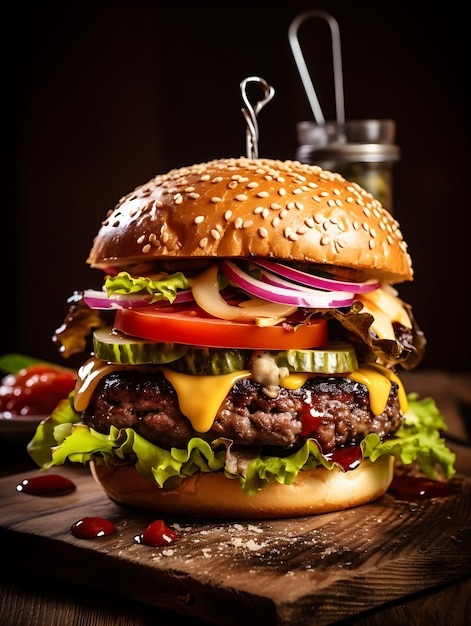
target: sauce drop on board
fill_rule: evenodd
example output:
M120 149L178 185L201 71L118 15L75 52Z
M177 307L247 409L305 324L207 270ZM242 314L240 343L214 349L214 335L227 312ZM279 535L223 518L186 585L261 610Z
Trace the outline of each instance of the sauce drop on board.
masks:
M23 479L21 483L17 484L16 490L30 495L43 496L51 496L66 495L72 492L76 489L76 485L69 479L63 476L56 474L48 474L50 475L39 476Z
M71 532L75 537L85 539L92 539L109 535L111 535L117 532L115 525L110 521L106 519L98 517L85 517L75 522L71 527Z
M389 491L401 498L411 500L421 498L429 498L446 497L459 491L461 485L456 481L442 482L422 477L404 476L396 476L389 488Z
M179 540L179 536L172 529L168 528L162 520L156 520L149 525L144 532L134 537L134 541L137 543L152 547L162 547Z

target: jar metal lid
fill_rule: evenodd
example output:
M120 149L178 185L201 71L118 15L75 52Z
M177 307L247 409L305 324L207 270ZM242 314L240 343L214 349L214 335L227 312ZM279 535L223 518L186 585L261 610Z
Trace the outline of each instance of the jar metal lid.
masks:
M332 144L319 148L315 148L311 145L303 145L298 147L297 152L297 158L302 161L317 162L327 161L375 163L384 162L397 162L400 158L400 150L397 145L383 144L355 143L340 144Z

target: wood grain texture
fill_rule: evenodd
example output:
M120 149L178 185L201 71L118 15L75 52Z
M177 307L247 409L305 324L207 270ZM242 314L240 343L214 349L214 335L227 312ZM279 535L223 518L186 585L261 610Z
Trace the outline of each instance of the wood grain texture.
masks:
M168 519L164 520L181 536L179 541L164 548L151 548L135 543L133 537L142 532L155 516L125 509L109 500L84 468L65 467L53 473L63 473L77 484L77 490L64 497L37 497L18 492L15 487L23 478L38 475L36 471L0 479L0 549L7 559L26 570L125 598L217 624L238 625L244 620L251 624L257 616L266 624L286 625L329 624L377 608L390 602L448 584L471 573L470 479L460 476L461 489L445 497L415 501L401 500L388 493L375 503L340 512L296 519L257 522ZM119 530L115 535L93 540L76 539L70 532L71 524L86 516L99 516L113 521Z

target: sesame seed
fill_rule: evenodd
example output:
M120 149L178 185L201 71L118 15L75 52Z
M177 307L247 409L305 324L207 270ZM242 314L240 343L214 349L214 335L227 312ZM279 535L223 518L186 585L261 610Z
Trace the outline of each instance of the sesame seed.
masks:
M279 204L277 203L273 203L270 205L270 209L275 210L281 210L282 208L283 207Z
M142 235L138 237L137 242L139 245L143 243L145 239L145 237L146 236Z
M298 235L296 233L292 232L290 232L288 236L288 238L292 241L297 241L298 239Z
M281 188L278 190L278 194L281 196L285 196L286 194L286 190L285 188Z
M374 241L375 240L371 239L369 241L369 248L372 249L373 249L374 245Z
M251 220L247 220L243 222L243 228L249 228L253 225L253 221Z
M234 222L234 226L236 229L240 229L242 227L243 223L243 222L242 218L238 217L237 217Z
M359 227L359 223L356 221L355 220L352 224L354 230L358 230Z
M231 190L232 189L236 188L238 186L238 182L235 180L234 180L232 181L228 184L228 186Z
M363 222L362 224L362 228L367 232L369 231L369 224L367 222Z
M286 206L287 209L290 210L294 209L296 205L295 204L294 202L288 202L288 204Z
M280 215L279 213L281 219L285 218L288 213L288 210L285 208L280 211Z
M216 177L210 182L214 183L218 183L222 181L223 179L223 177L219 176L217 177Z
M209 174L205 174L201 176L200 180L203 181L208 181L210 178Z
M174 198L176 204L178 205L182 203L183 201L183 196L182 198L181 194L177 194Z
M334 188L333 191L334 195L341 195L341 192L336 188Z
M269 213L269 209L265 208L264 208L262 212L262 217L266 219L268 217Z
M222 201L223 200L219 197L212 197L211 200L212 203L218 203Z
M326 235L322 236L320 241L321 245L328 245L330 242L330 237Z
M220 234L218 230L216 229L212 229L210 232L211 236L216 240L219 240L220 238Z
M302 194L302 189L298 188L297 188L295 189L294 189L292 193L296 195Z
M302 225L295 231L299 234L304 234L308 231L307 226L303 225Z
M204 238L202 238L199 242L199 247L204 249L207 246L208 242L208 238L206 237Z
M269 197L269 193L265 191L261 191L257 193L257 197L264 198Z
M193 199L198 199L200 196L201 195L195 192L191 192L189 195L190 198Z
M156 237L155 233L151 233L149 236L149 242L152 243L156 241L157 239L157 235Z
M142 249L142 253L146 254L147 253L151 250L151 246L150 244L146 244Z
M168 232L163 232L165 233L162 233L161 239L164 244L168 242L169 236Z
M256 182L252 182L248 183L247 187L251 189L254 188L258 187L260 185Z
M262 213L263 209L263 207L262 206L258 206L253 210L254 214L258 214Z
M335 201L331 199L329 199L327 203L329 207L335 207L336 205Z
M224 212L224 217L227 221L231 218L232 214L232 211L230 210L226 210L225 214Z
M315 227L315 223L313 217L311 216L305 220L305 224L310 228L314 228Z
M296 200L295 205L298 210L302 210L304 209L304 205L299 201L297 201Z
M194 186L189 186L191 187L187 187L183 190L188 193L193 192L195 188Z
M263 238L269 237L268 236L268 232L266 228L262 227L260 227L258 231L260 236Z
M272 221L271 223L273 227L277 227L279 224L281 220L280 219L278 216L275 216Z
M320 194L321 197L328 197L329 195L330 194L326 191L322 191Z
M321 198L317 195L315 196L313 196L313 200L319 203L321 202Z
M240 201L244 201L248 199L248 196L244 194L239 194L235 196L235 200Z
M366 217L370 217L371 216L371 212L368 207L365 207L363 210L363 212Z

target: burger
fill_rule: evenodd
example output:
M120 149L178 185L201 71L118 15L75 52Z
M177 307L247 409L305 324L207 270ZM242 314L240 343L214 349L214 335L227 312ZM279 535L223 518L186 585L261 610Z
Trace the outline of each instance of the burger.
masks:
M421 362L426 342L408 304L401 299L394 285L414 279L411 260L397 220L361 186L314 165L267 159L227 158L175 169L159 175L121 199L101 223L86 262L103 276L103 288L75 292L69 300L67 316L53 338L64 358L86 351L88 359L79 367L75 389L38 428L27 449L42 469L69 462L89 464L93 475L111 499L123 505L173 515L233 519L294 517L333 511L364 504L382 496L390 486L397 464L412 464L430 478L452 477L454 457L439 432L446 426L432 400L406 394L397 369L412 369Z

